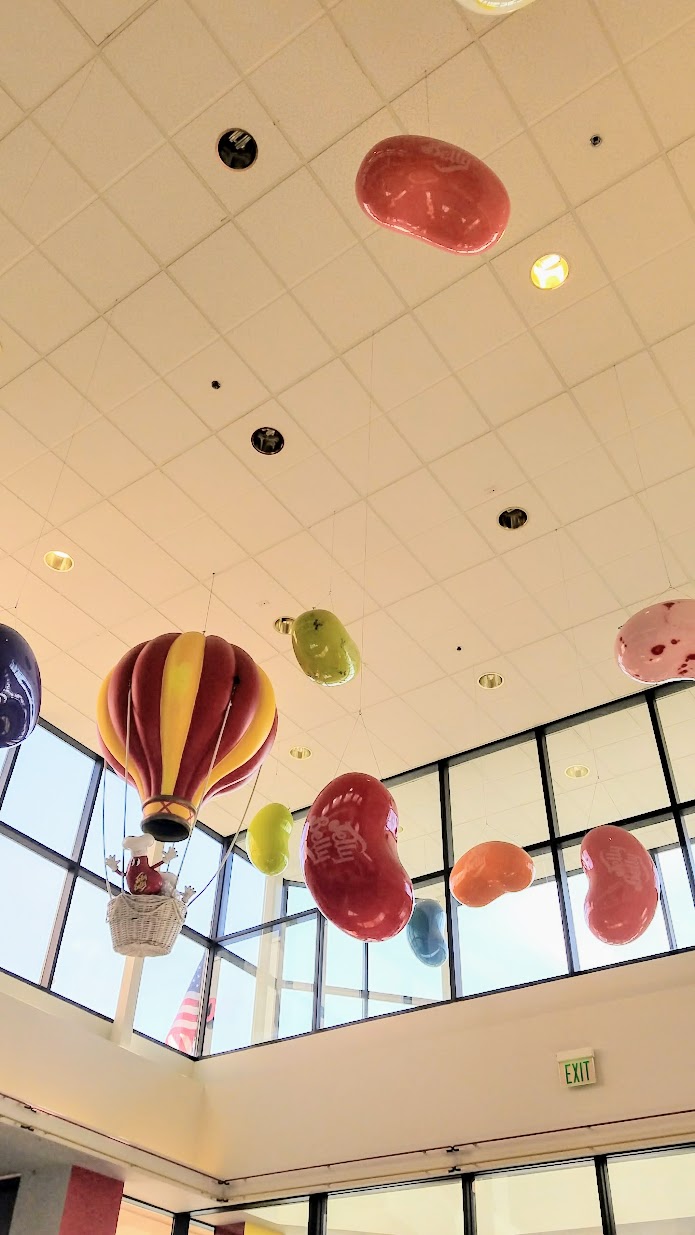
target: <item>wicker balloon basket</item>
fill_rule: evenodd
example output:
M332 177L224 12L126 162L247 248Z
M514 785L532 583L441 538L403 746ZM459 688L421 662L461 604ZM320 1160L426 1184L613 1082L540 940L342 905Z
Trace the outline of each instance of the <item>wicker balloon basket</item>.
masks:
M107 911L107 919L111 932L113 948L116 953L131 957L156 957L169 955L179 935L186 916L186 906L179 897L155 895L132 895L124 892L110 899Z

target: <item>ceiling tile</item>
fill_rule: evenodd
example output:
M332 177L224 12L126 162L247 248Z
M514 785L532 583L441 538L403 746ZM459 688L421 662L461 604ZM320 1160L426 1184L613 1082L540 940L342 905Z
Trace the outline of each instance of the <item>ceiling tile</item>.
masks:
M214 432L235 420L267 399L267 391L224 339L216 341L167 374L167 381ZM220 384L216 387L212 386L213 381Z
M646 603L650 598L669 588L672 583L663 546L659 544L654 544L610 563L610 566L602 569L602 574L621 604L625 605ZM681 580L673 580L677 584Z
M376 230L377 225L358 205L355 190L355 180L356 172L365 154L380 141L400 131L400 127L390 110L383 109L350 131L346 136L335 142L311 162L310 166L338 208L358 235L365 236Z
M386 410L401 403L419 393L447 375L446 366L412 315L405 315L350 351L346 357L347 362L378 404Z
M37 354L4 320L0 319L0 344L2 349L0 353L0 382L5 383L26 369L38 359Z
M207 428L164 382L157 381L126 400L109 413L109 418L147 457L160 466L208 436Z
M219 437L258 478L272 489L276 475L288 470L316 453L316 445L303 431L296 422L278 402L271 400L239 418L219 433ZM279 431L284 437L284 446L279 454L271 456L257 452L251 444L252 433L259 427L271 427Z
M460 378L492 426L503 424L535 404L540 399L546 399L562 390L562 384L530 334L524 334L460 371Z
M604 442L623 435L641 424L675 409L675 400L649 353L644 351L594 377L574 388L573 394L597 436Z
M655 418L621 436L613 438L606 447L614 461L635 489L639 490L695 466L695 436L690 424L679 410Z
M64 446L62 451L73 469L85 479L91 481L104 496L109 496L152 470L152 465L149 459L129 441L127 437L104 417L100 417L78 431Z
M9 6L3 13L3 30L0 42L0 81L22 106L30 108L51 93L89 58L93 50L88 40L80 33L54 0L23 0L22 4Z
M55 143L91 185L100 190L116 180L163 142L160 132L103 61L97 59L73 77L37 110L36 118L41 128Z
M75 541L151 605L156 605L168 597L178 594L192 583L191 576L177 563L109 502L102 503L66 523L65 530Z
M0 486L0 547L4 553L11 554L26 545L36 542L44 526L44 519L24 501L8 489L3 482Z
M100 626L81 609L59 593L53 584L40 579L23 568L18 568L21 581L14 590L19 599L16 608L17 616L42 634L46 635L56 645L67 650L100 632ZM8 563L3 564L7 583ZM8 595L13 589L10 584Z
M305 157L311 158L381 107L379 97L329 19L324 17L311 26L273 56L252 74L250 83L283 131ZM297 89L297 83L305 75L307 63L312 65L312 90L306 93ZM318 98L322 102L318 109L315 104Z
M415 766L420 762L435 758L434 752L441 747L441 739L432 727L426 724L417 713L400 699L389 699L364 709L364 718L370 732L395 747L406 766ZM411 684L409 689L415 689L415 685Z
M96 43L100 43L143 7L147 0L101 0L97 8L88 0L63 0L63 5L76 19L85 31Z
M242 550L223 529L206 515L174 533L164 536L161 542L162 548L194 577L199 580L209 579L213 573L217 575L242 559L244 555Z
M458 515L414 536L408 542L408 547L436 580L444 580L489 558L491 554L490 547L474 528L465 514Z
M692 206L695 206L695 138L692 138L669 152L668 157L675 171L679 181L687 196Z
M44 447L38 440L10 415L2 411L0 418L0 430L2 437L2 452L0 458L0 467L2 471L2 476L6 477L36 458L44 452Z
M193 246L225 220L226 212L171 146L164 146L146 159L111 187L106 196L110 204L161 263L169 263Z
M616 67L615 56L587 0L551 0L548 4L530 7L514 15L514 20L502 22L483 37L482 44L527 121L533 123L591 85ZM542 65L542 72L529 72L529 65Z
M550 533L521 544L515 543L504 555L504 564L509 567L522 585L535 596L551 585L565 584L569 579L583 575L589 571L590 563L567 533L560 528Z
M155 373L112 328L100 319L76 335L51 355L51 363L104 413L154 381Z
M695 324L658 344L653 350L658 363L678 396L686 406L692 404L695 408Z
M640 350L641 344L639 336L612 289L606 288L585 299L538 326L536 332L540 342L567 383L572 385ZM577 339L581 339L581 348L577 347Z
M431 584L432 576L402 544L369 558L352 571L357 580L381 606L389 605Z
M522 333L525 325L489 268L484 267L461 279L453 286L441 292L416 310L416 317L452 366L459 369L492 351L506 341Z
M326 194L306 168L301 168L237 217L238 225L285 283L290 286L305 278L354 244L356 238ZM307 245L304 229L297 225L299 220L311 220L311 244Z
M397 544L397 539L386 525L365 502L359 502L312 526L311 534L334 559L344 567L349 568L363 561L366 556L374 556Z
M666 160L659 158L578 208L578 214L581 222L610 273L615 278L632 270L691 237L695 226ZM624 225L627 216L630 220L629 228Z
M334 9L334 19L373 81L385 97L391 97L452 56L454 52L471 42L472 36L460 10L443 0L433 0L425 12L417 0L391 0L376 7L367 0L341 0ZM394 39L394 29L399 29L399 39Z
M60 543L74 558L75 568L63 577L50 576L50 586L58 594L77 606L90 617L103 626L126 620L139 612L143 605L142 599L120 581L96 559L89 555L69 538L63 535ZM55 546L54 534L49 533L41 537L33 555L28 549L21 555L31 567L35 575L40 578L47 573L43 561L43 554ZM94 710L96 695L91 702L90 712Z
M302 611L302 601L286 589L269 571L279 564L287 565L282 548L261 554L263 563L268 565L268 570L259 562L247 559L234 564L215 579L215 593L237 614L247 622L279 652L287 652L289 648L288 636L279 634L272 625L278 616L287 615L295 618Z
M499 558L475 566L449 579L444 586L446 590L471 618L481 623L481 628L485 631L485 620L490 610L505 608L523 599L525 595L524 589L505 564Z
M214 339L214 330L166 273L160 273L116 306L111 316L111 325L161 374L168 372Z
M357 494L329 460L318 454L314 454L276 478L273 488L276 495L300 522L307 527L337 510L349 505L356 500Z
M488 65L479 47L475 45L462 50L394 101L393 108L407 132L434 134L438 138L471 150L479 157L483 157L504 144L521 132L523 125L507 94ZM485 106L481 113L478 101L485 97Z
M97 504L101 497L100 493L82 478L70 466L64 466L62 460L52 453L45 453L5 479L5 485L23 498L37 511L42 514L46 525L59 525ZM56 547L47 544L46 549Z
M575 458L537 478L536 485L554 512L565 524L621 499L627 495L627 486L604 450L600 448L583 454L581 469Z
M334 360L297 384L283 391L280 400L306 432L321 447L328 446L367 424L377 415L369 396L340 360Z
M239 74L184 0L157 0L147 10L107 45L104 54L119 75L160 124L171 132L183 125L215 98L233 85Z
M358 492L366 496L373 492L376 487L386 485L416 470L421 464L408 445L385 417L375 417L366 425L326 448L326 453Z
M608 280L593 250L573 218L568 214L525 240L492 262L495 272L529 323L533 325L555 315L605 285ZM531 267L536 259L548 253L559 253L567 259L570 271L569 279L560 287L552 290L542 290L535 287L530 278Z
M152 471L114 495L113 502L116 507L157 543L161 543L169 535L174 536L203 516L200 508L191 500L180 486L174 484L162 471Z
M93 190L50 143L32 121L27 121L15 129L0 142L0 206L17 226L37 243L43 239L94 198Z
M149 640L161 634L180 629L173 621L158 610L148 607L139 614L125 622L117 624L114 629L115 635L129 647Z
M377 512L400 538L410 540L421 532L426 531L454 517L458 512L456 505L441 486L426 468L421 468L372 495L371 504Z
M614 611L616 604L616 597L610 586L610 574L606 583L596 571L590 571L539 591L536 595L536 600L557 626L563 630L569 630L574 640L574 629L578 623L586 622Z
M405 306L364 248L359 245L350 249L294 288L294 294L301 304L338 350L344 350L402 314Z
M455 681L447 678L409 692L406 697L406 702L420 717L446 740L450 753L455 753L495 739L501 731L489 718L482 716Z
M502 652L508 652L552 634L555 628L547 613L531 598L525 597L506 606L492 609L486 614L484 627L485 633Z
M220 41L232 59L246 72L277 51L323 13L317 0L266 0L262 6L249 5L243 0L191 0L192 5Z
M21 120L22 114L21 108L15 103L5 91L0 88L0 136L4 136L8 132Z
M435 661L383 610L365 617L363 650L365 663L376 667L381 678L395 690L413 689L430 681L435 681L443 675ZM394 746L399 749L396 741Z
M271 392L281 391L328 361L331 355L330 348L303 311L289 295L284 295L243 323L230 333L229 340ZM275 341L272 350L267 347L268 337Z
M215 102L175 135L174 141L190 164L233 214L259 198L272 186L279 182L299 165L299 159L280 130L243 81ZM219 158L217 144L221 135L233 128L240 128L253 135L258 145L258 156L254 164L242 174L227 167Z
M17 228L6 219L0 215L0 273L2 273L33 248L30 241L19 232Z
M233 223L229 222L195 247L171 266L170 271L176 281L221 332L229 330L248 318L282 293L282 284Z
M390 411L389 417L424 462L430 462L487 431L488 426L468 395L455 377L449 377Z
M411 237L384 228L380 228L364 240L365 247L409 305L416 306L459 279L462 272L461 262L465 260L465 271L475 268L480 259L451 254L427 244L418 242Z
M335 564L330 555L309 532L302 531L263 553L260 561L279 583L298 597L300 612L303 607L325 607L338 612L345 624L361 620L365 612L374 610L374 603L352 577ZM293 665L295 660L284 636L279 643ZM340 694L341 703L347 703L348 696L341 688ZM358 633L353 629L354 638L359 639ZM262 594L266 600L266 589ZM294 615L298 612L295 604ZM290 604L288 595L286 603Z
M504 183L511 202L511 212L508 226L495 247L495 253L499 254L517 243L522 239L563 215L566 209L566 202L548 165L543 159L528 135L522 134L489 155L486 161Z
M468 510L485 501L496 492L503 492L522 482L524 478L521 468L495 434L489 433L453 451L431 465L431 470L455 499L461 509Z
M388 612L402 628L424 646L441 667L450 672L458 672L485 657L494 655L497 650L492 643L459 608L443 588L436 586L425 589L390 606Z
M35 250L17 263L0 278L0 301L5 319L40 352L48 352L81 329L96 316L95 310L48 260Z
M684 25L692 16L692 6L689 0L662 0L657 8L650 0L612 0L611 4L602 7L602 16L621 55L625 58L630 58L664 37L665 33Z
M618 280L616 284L646 341L654 343L692 323L695 313L692 290L695 273L695 239L691 239Z
M72 656L79 663L90 669L102 680L128 650L128 645L108 631L93 636L77 647L72 649Z
M677 476L649 488L643 496L643 501L659 532L672 537L685 532L692 541L690 530L695 522L695 470L691 469Z
M537 476L563 463L576 459L599 444L567 393L562 394L519 417L513 422L502 427L499 432L501 440L516 458L529 476Z
M103 312L157 272L158 264L103 202L97 200L43 242L42 249L45 254L80 291Z
M0 390L0 405L46 446L51 447L69 436L92 419L97 417L98 413L70 383L45 361L40 361Z
M663 143L667 148L681 142L695 132L695 99L690 88L693 57L695 53L695 20L688 23L630 62L628 72L649 115Z
M622 73L617 71L604 79L535 126L534 135L572 204L587 200L657 155L658 147L643 113ZM603 139L600 145L592 146L589 139L596 133Z

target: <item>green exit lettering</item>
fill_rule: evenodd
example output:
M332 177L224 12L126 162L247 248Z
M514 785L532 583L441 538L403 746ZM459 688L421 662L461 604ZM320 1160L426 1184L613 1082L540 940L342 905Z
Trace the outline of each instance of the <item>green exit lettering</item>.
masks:
M558 1058L558 1065L561 1079L566 1087L574 1087L594 1084L596 1080L595 1065L593 1053L574 1058Z

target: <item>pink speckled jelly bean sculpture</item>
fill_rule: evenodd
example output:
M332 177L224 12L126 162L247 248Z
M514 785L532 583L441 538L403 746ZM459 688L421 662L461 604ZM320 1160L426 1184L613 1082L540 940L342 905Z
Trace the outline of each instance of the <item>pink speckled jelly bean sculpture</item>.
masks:
M381 141L367 153L357 173L355 188L359 205L368 216L386 228L410 235L438 248L457 254L476 254L491 248L502 236L509 220L510 202L506 189L495 173L481 160L457 146L434 138L414 135L398 135Z
M654 604L633 615L620 629L616 638L615 653L618 664L625 674L635 681L646 684L655 684L669 681L695 679L695 599L682 599Z

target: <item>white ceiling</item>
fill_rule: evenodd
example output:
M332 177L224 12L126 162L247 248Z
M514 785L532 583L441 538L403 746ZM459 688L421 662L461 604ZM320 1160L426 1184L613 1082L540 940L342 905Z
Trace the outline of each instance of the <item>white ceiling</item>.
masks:
M94 701L100 678L129 645L167 629L202 626L215 571L209 628L248 647L275 683L281 715L276 754L263 771L259 795L304 806L341 765L388 774L626 693L631 687L612 662L614 632L629 612L659 594L693 595L695 492L695 98L692 87L695 30L691 0L542 0L497 22L470 16L452 0L101 0L24 0L0 5L0 615L26 633L41 661L47 718L92 745ZM353 175L370 145L392 132L429 130L485 157L509 187L513 217L503 241L485 258L454 257L374 227L354 204ZM304 679L272 620L317 604L334 607L364 649L365 670L358 682L330 692ZM231 172L216 158L216 138L228 127L248 128L259 141L259 162L245 174ZM530 263L548 250L564 253L572 269L564 289L541 294L528 281ZM253 454L249 433L263 423L281 428L287 445L277 460ZM245 802L232 794L206 812L214 825L229 829ZM77 564L64 578L45 570L43 552L68 547ZM514 534L498 528L497 514L512 503L528 509L528 525ZM484 694L476 678L490 668L506 675L503 689ZM298 766L288 754L296 742L311 746L315 756Z

